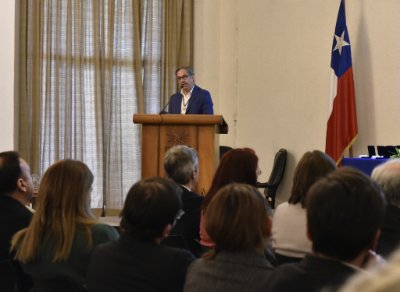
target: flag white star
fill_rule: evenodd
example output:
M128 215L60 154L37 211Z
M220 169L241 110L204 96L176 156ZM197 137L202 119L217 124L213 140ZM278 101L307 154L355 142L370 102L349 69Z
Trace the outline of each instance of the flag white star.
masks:
M350 44L345 41L344 38L345 31L344 30L341 36L342 37L340 37L336 35L333 36L337 39L336 40L337 43L334 49L332 50L334 51L338 49L339 50L339 54L341 55L342 47L350 45Z

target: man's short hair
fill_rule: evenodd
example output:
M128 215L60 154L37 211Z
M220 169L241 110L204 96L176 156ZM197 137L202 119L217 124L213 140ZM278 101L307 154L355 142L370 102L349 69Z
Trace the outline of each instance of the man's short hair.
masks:
M166 152L164 159L164 168L168 178L179 184L184 185L189 184L190 180L193 169L198 170L198 156L197 151L187 146L182 145L178 145L171 148Z
M12 193L16 190L17 186L18 179L22 176L22 170L20 164L20 154L15 151L9 151L5 152L1 152L0 155L0 195L6 195Z
M314 253L319 253L336 259L342 261L352 261L371 243L382 224L385 211L385 199L379 186L369 177L363 173L353 168L348 167L344 167L329 174L315 183L308 192L307 197L307 210L308 230L312 238Z
M371 177L376 182L380 185L385 196L387 201L387 204L396 206L400 208L400 159L392 159L383 164L376 167L373 171Z
M187 71L188 76L193 76L194 74L193 68L192 70L191 68L186 66L181 66L183 67L179 67L175 72L175 74L176 76L179 70L184 69Z
M164 229L168 224L173 225L177 215L181 208L181 195L182 191L178 185L171 181L164 178L157 177L140 181L133 185L129 191L121 214L122 219L120 224L123 230L132 234L140 240L151 241L161 236Z

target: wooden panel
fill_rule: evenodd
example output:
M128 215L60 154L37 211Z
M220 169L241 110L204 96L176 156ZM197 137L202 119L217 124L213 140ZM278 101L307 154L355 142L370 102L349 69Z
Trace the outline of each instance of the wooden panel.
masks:
M157 155L159 147L159 125L142 125L142 179L145 179L157 176L159 172L158 168L159 162L159 158Z
M156 176L165 177L163 162L164 157L167 150L174 145L187 145L197 150L199 155L199 171L200 173L198 186L194 189L198 193L204 195L207 193L211 185L215 169L219 161L219 141L217 133L227 133L228 127L222 116L216 115L143 115L135 114L133 119L135 123L142 123L142 179Z
M185 145L193 148L197 150L197 126L193 125L163 125L160 129L160 145L158 153L159 159L159 176L165 177L165 173L163 165L163 161L165 154L172 146L179 145Z
M196 190L199 194L206 195L211 185L214 173L214 144L215 126L200 126L198 129L198 141L199 163L199 168L200 174L199 179L198 186Z

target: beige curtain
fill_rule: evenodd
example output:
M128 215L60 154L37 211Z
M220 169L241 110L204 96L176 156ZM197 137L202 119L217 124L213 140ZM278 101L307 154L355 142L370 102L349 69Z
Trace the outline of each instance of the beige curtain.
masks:
M81 160L87 164L95 175L92 197L92 208L102 209L106 206L108 215L115 215L121 209L128 190L141 176L140 128L132 123L133 113L155 113L160 111L162 101L161 94L165 78L163 61L166 49L164 45L170 34L163 26L173 25L178 17L182 23L193 23L192 14L184 15L185 7L190 6L193 10L193 0L180 1L144 0L40 0L35 1L21 0L20 111L20 153L30 163L33 173L43 174L52 163L61 159L68 158ZM169 41L168 54L178 60L182 58L190 59L192 47L187 45L187 39L191 40L192 28L178 30L180 35L190 33L179 39L185 39L185 45L175 38L175 47ZM165 17L171 5L182 14L174 14L173 21L167 23Z
M184 0L168 1L168 0L164 2L162 13L162 36L163 34L162 44L161 69L162 67L161 78L161 100L162 105L167 104L171 95L177 91L178 87L175 74L176 69L182 66L188 66L193 68L193 32L194 22L193 18L194 4L192 0Z

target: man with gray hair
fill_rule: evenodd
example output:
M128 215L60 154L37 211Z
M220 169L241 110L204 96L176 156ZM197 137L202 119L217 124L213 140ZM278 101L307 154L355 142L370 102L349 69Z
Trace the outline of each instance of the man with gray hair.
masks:
M167 177L181 186L183 192L182 195L182 208L184 213L171 231L170 235L181 234L186 240L190 249L195 256L199 256L200 251L200 247L197 241L200 240L199 232L200 227L201 207L203 203L203 197L191 191L197 184L199 178L198 159L197 151L187 146L180 145L170 148L166 153L164 159L164 167Z
M400 159L393 159L376 167L373 171L371 177L375 181L380 185L387 200L387 208L383 224L381 229L381 233L377 248L377 253L386 258L399 246L400 242Z
M193 69L189 67L184 66L178 68L175 73L176 74L176 78L180 88L179 91L171 96L169 104L169 114L206 114L213 115L213 104L211 96L209 91L203 89L195 85L195 78Z

